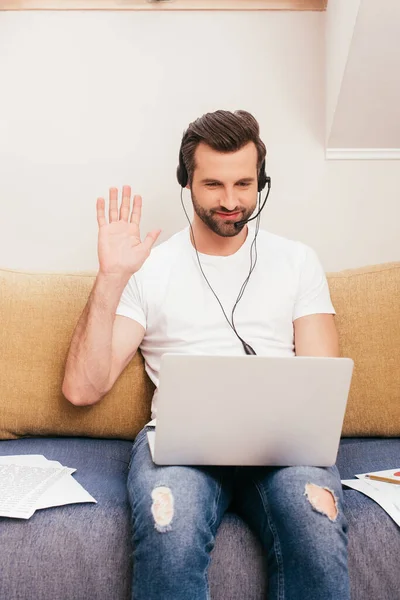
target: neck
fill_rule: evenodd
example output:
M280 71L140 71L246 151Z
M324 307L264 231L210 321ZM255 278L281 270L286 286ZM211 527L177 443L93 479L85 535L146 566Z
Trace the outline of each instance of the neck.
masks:
M192 233L190 230L190 237L192 245L197 247L197 251L203 254L207 254L215 256L228 256L237 252L244 243L248 234L248 228L246 224L241 231L237 235L230 237L224 237L217 234L210 229L195 215L192 223L192 227L195 240L195 245L193 239Z

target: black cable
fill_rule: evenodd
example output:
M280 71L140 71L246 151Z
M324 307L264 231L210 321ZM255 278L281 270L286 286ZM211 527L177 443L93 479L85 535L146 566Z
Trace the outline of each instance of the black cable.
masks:
M255 235L250 250L250 270L246 279L243 283L232 311L232 324L229 320L219 299L208 280L202 268L196 244L192 226L184 205L182 195L183 197L183 187L181 187L181 202L190 227L192 236L200 269L209 287L216 298L229 325L242 344L246 354L250 354L254 355L256 354L253 348L243 340L236 330L233 319L233 315L238 303L243 295L248 282L257 262L257 252L256 239L259 231L260 213L258 214ZM252 256L253 244L255 247L255 259L254 266ZM261 191L259 194L259 207L261 203Z
M260 219L260 214L259 214L256 222L256 226L255 235L251 246L250 253L250 271L245 281L242 285L242 287L239 293L238 297L232 310L231 318L233 326L235 327L234 322L234 312L239 302L243 295L246 288L251 275L256 265L258 256L257 253L257 246L256 241L259 229ZM255 256L255 261L253 266L252 264L252 252L253 246L254 244ZM261 192L259 195L259 207L260 205Z
M243 283L237 299L232 312L232 315L239 301L243 295L249 279L251 274L255 267L257 260L257 251L256 240L259 228L260 214L258 214L255 235L250 250L250 270L248 275L244 283ZM252 266L252 254L253 244L255 249L255 262ZM259 207L260 205L260 200L261 192L259 198Z

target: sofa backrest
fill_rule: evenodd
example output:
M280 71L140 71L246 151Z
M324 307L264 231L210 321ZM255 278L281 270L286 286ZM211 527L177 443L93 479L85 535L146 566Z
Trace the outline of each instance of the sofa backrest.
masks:
M0 439L11 439L26 436L77 436L115 438L131 440L150 418L151 399L154 387L144 370L144 363L140 350L118 379L113 388L102 400L93 406L77 407L66 400L61 391L67 354L74 329L87 301L95 279L95 273L35 273L0 269ZM400 436L400 261L327 274L340 337L341 355L353 358L355 366L350 395L342 432L342 436Z
M349 398L341 436L381 436L396 437L400 436L400 261L397 261L327 274L332 301L336 311L335 319L339 334L341 356L347 356L353 358L355 364Z
M136 354L108 394L93 406L77 407L66 400L61 391L68 351L73 332L90 294L95 278L93 273L66 274L48 273L27 273L0 269L0 313L1 317L0 342L0 439L10 439L25 436L46 436L50 435L132 439L150 417L150 401L154 387L144 370L144 362L140 352Z

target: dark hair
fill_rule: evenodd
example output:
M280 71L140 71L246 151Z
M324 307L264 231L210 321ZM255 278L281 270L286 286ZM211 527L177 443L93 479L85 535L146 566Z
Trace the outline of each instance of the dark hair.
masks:
M257 175L259 175L261 166L266 156L266 148L259 136L259 125L256 119L248 111L240 110L233 112L222 110L218 110L211 113L207 113L190 124L183 135L181 149L190 184L192 183L195 166L195 150L201 142L220 152L232 152L240 149L249 142L254 142L257 150Z

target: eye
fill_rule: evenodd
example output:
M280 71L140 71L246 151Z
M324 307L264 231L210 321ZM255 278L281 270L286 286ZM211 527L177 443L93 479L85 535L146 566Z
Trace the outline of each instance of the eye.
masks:
M247 182L239 182L239 186L242 187L248 187L250 184Z
M214 182L206 184L208 188L209 187L215 187L219 185L217 182Z

